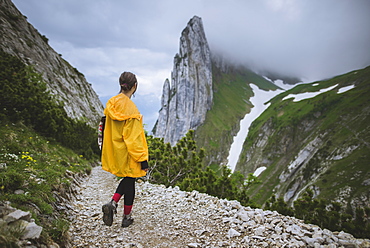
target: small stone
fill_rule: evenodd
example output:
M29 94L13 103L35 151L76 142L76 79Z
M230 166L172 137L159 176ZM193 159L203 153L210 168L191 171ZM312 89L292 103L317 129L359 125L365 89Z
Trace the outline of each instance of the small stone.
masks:
M242 242L247 243L247 244L250 243L250 237L249 236L245 236L242 240Z
M260 224L264 222L264 218L263 214L259 214L255 215L255 218L256 222Z
M241 233L232 228L230 228L230 230L228 232L228 237L231 238L238 236L242 235L241 234Z
M353 235L346 233L342 231L336 236L340 239L345 239L343 240L348 239L353 239Z
M23 220L30 221L31 216L30 212L26 212L21 210L17 210L13 212L12 212L6 216L5 215L4 220L8 223L14 222L14 221L22 219Z
M20 189L18 189L14 191L14 194L18 195L23 194L26 192Z
M237 215L239 219L245 222L250 220L249 216L248 216L247 212L243 211L240 212L239 211Z
M263 235L265 231L265 227L263 226L258 227L255 231L255 234L258 236L263 236Z
M206 230L196 230L195 233L197 236L201 236L202 234L206 232Z
M307 245L311 247L313 247L315 243L316 239L315 238L305 237L303 238Z
M39 226L33 222L29 222L31 223L28 223L25 229L25 231L22 237L22 239L35 239L39 238L43 228L40 226Z
M193 248L201 247L200 244L196 243L190 243L189 242L188 247Z

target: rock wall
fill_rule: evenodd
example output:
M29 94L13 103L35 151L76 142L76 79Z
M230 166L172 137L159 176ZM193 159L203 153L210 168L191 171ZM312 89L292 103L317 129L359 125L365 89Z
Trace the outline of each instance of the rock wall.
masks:
M64 109L70 117L83 120L94 127L96 126L99 119L103 112L103 106L91 85L86 80L83 74L73 67L48 45L48 41L46 37L41 35L27 20L19 11L10 0L0 0L0 49L8 53L18 57L25 63L34 67L36 71L43 75L43 77L48 86L49 91L59 100L64 104Z
M194 16L189 22L183 31L180 40L180 48L179 53L175 55L171 83L167 79L164 84L163 89L161 108L158 119L153 131L155 136L164 138L165 142L169 142L173 145L191 129L195 129L204 122L207 111L211 108L213 99L211 54L204 31L201 18Z

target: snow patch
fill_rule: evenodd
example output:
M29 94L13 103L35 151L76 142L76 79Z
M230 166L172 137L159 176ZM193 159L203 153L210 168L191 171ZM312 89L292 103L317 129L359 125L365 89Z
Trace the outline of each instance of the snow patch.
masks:
M257 168L253 174L253 175L257 177L265 170L266 170L266 167L262 166L264 167L261 167Z
M254 107L252 108L250 113L247 113L240 123L240 129L237 135L234 137L233 142L230 148L228 159L228 166L233 172L237 163L245 140L248 134L249 128L251 124L270 104L264 104L278 94L282 92L282 90L269 91L265 91L259 88L255 84L250 84L251 87L254 93L254 96L250 98L250 101Z
M290 94L282 99L283 101L290 98L294 98L293 101L293 102L297 102L303 100L312 98L320 94L324 93L333 89L339 85L337 83L336 85L323 89L317 92L308 92L297 94Z
M349 85L351 86L346 86L339 89L337 93L340 94L350 90L356 87L354 86L356 85Z

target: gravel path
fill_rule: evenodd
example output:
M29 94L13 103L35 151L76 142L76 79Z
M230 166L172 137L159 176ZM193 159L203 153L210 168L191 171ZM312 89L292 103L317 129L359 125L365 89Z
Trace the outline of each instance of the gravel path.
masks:
M91 176L86 179L81 185L81 193L74 202L74 208L76 212L76 216L71 226L70 231L72 235L73 243L75 247L178 247L187 247L195 244L197 239L196 235L200 235L207 231L209 232L209 237L211 232L217 232L222 233L212 219L208 219L203 213L194 213L189 209L186 201L175 208L172 203L158 199L158 195L150 193L158 187L165 191L164 187L142 183L136 183L136 195L133 210L134 223L127 228L122 228L121 223L123 212L123 198L118 205L118 212L114 219L113 226L104 226L102 219L102 205L110 200L119 182L113 175L103 170L99 167L93 168Z
M123 198L118 206L118 213L115 217L112 226L104 226L102 219L102 205L109 201L119 182L114 176L98 167L94 167L91 175L81 182L80 193L72 203L75 214L70 229L73 247L143 247L147 248L186 247L313 247L370 247L370 240L355 239L352 235L342 232L331 232L314 225L305 224L300 220L273 212L241 206L238 201L229 201L196 192L183 192L176 187L172 188L146 183L136 183L136 195L133 210L134 223L126 228L121 228L121 223L123 211Z

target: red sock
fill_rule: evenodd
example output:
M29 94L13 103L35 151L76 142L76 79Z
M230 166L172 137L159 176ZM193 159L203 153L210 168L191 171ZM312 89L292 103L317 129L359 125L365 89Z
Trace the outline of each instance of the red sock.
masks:
M122 195L121 195L117 193L115 193L112 198L117 204L120 199Z
M124 205L124 215L129 215L132 209L133 205Z

